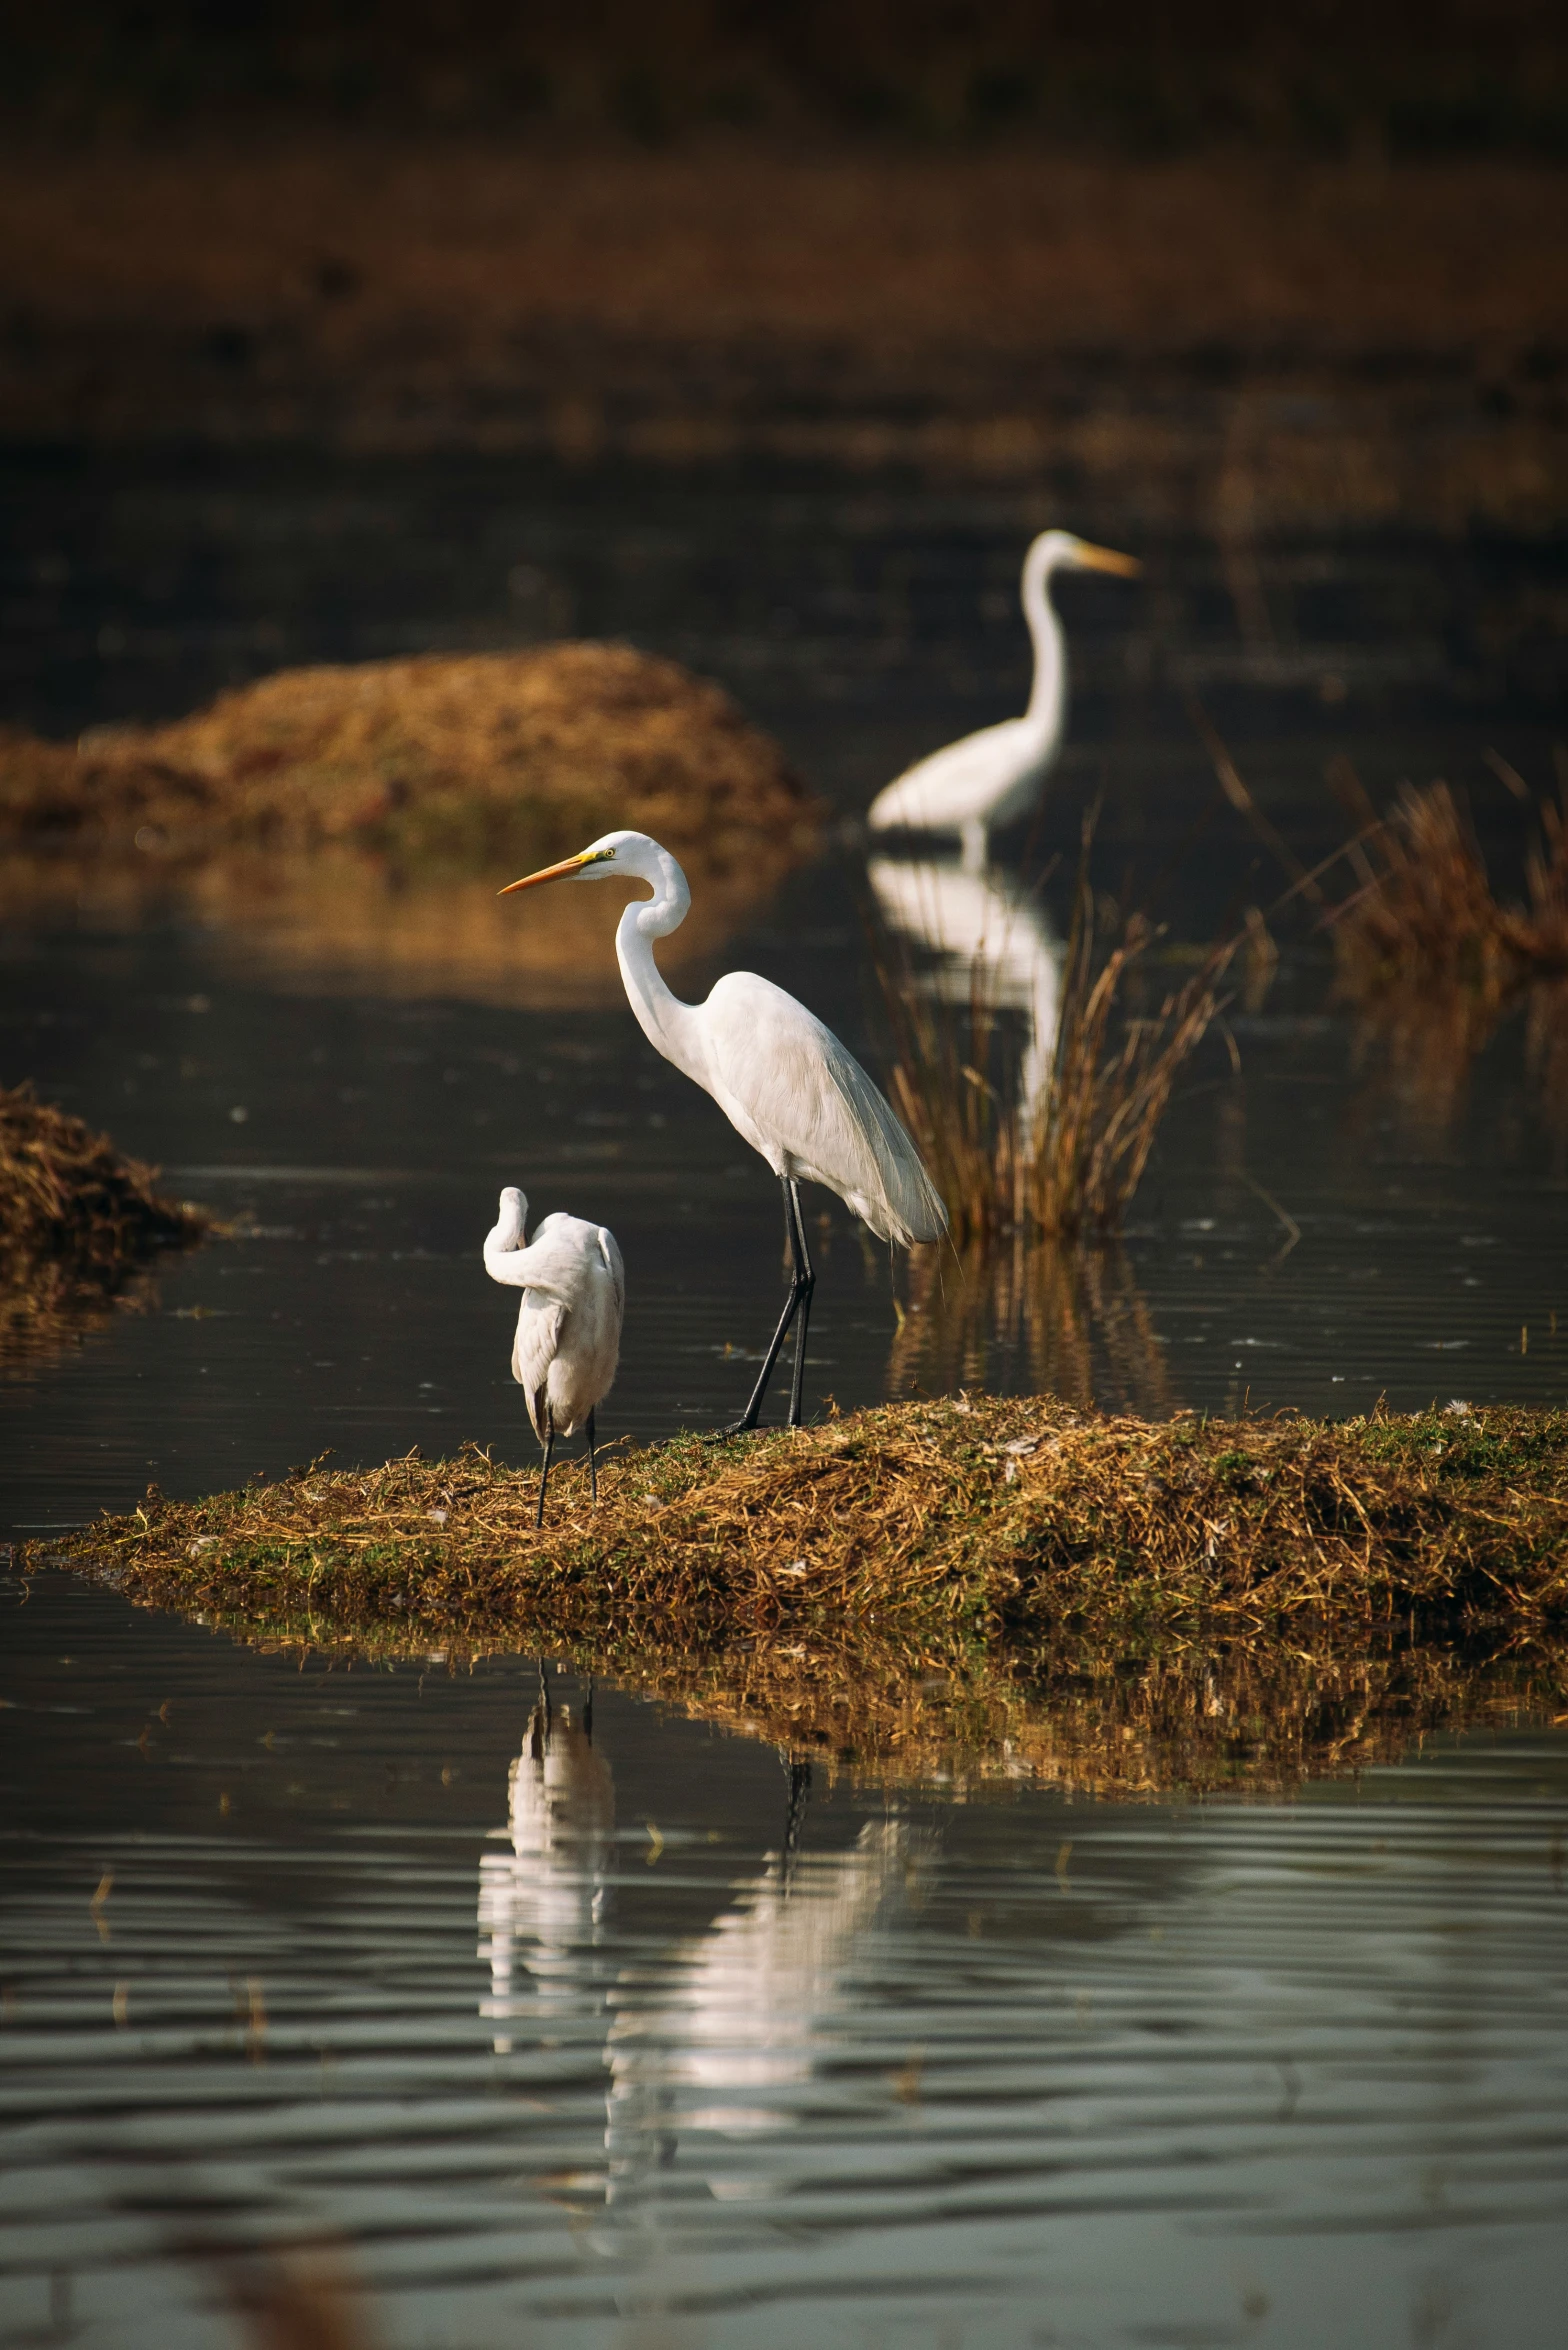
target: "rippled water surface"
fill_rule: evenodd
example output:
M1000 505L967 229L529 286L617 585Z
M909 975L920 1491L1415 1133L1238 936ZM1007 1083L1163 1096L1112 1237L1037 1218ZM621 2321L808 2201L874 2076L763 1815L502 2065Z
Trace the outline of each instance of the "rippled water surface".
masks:
M533 1659L348 1670L234 1649L223 1638L50 1577L2 1592L0 2307L5 2341L193 2345L235 2340L214 2246L325 2235L372 2304L373 2340L403 2344L1053 2344L1546 2345L1560 2341L1568 2171L1568 1744L1561 1730L1453 1743L1280 1802L1105 1804L1022 1788L963 1804L918 1787L868 1794L618 1692L551 1672L546 1715Z

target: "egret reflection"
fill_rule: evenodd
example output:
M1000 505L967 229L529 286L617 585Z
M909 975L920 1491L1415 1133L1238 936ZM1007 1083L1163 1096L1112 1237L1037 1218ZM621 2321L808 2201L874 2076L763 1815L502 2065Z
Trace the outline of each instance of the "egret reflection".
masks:
M1045 1098L1055 1053L1065 952L1038 897L1009 872L992 865L979 872L957 864L877 858L869 864L869 877L881 917L889 929L929 957L911 974L913 987L933 1000L1023 1015L1025 1035L1019 1067L1019 1104L1031 1118Z
M803 2098L847 2030L859 1996L857 1977L874 1931L915 1906L934 1851L933 1838L895 1818L869 1820L848 1849L804 1856L800 1848L812 1780L809 1763L787 1764L781 1842L735 1885L710 1925L642 1956L632 1935L610 1936L615 1791L608 1761L593 1744L590 1708L577 1719L543 1690L510 1777L510 1852L483 1856L479 1892L480 1958L490 1966L490 1990L479 2011L497 2026L494 2048L503 2055L576 2026L578 2036L600 2041L605 2072L602 2175L606 2203L636 2203L644 2183L682 2158L687 2133L701 2133L695 2170L716 2197L739 2192L715 2141L765 2138L801 2119ZM742 2191L766 2194L774 2183L762 2173Z
M611 1768L593 1744L592 1689L579 1713L553 1702L544 1670L523 1746L509 1774L509 1851L482 1855L478 1907L479 1957L490 1965L491 1989L479 2012L501 2026L526 2017L534 2022L590 2014L603 2006L600 1948L608 1902L616 1816ZM493 2040L497 2054L510 2052L513 2038L502 2028Z

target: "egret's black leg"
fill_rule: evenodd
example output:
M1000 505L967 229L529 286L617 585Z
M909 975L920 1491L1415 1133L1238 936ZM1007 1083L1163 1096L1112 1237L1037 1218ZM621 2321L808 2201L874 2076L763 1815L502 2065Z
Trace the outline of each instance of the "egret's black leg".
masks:
M789 1178L782 1178L786 1232L792 1264L791 1288L750 1398L741 1419L725 1430L725 1434L737 1434L755 1429L770 1378L800 1302L803 1287Z
M591 1743L593 1731L594 1682L590 1676L587 1684L586 1695L583 1710L583 1727L586 1735Z
M787 1197L792 1213L795 1266L795 1294L799 1302L796 1353L792 1386L789 1425L797 1428L802 1422L803 1390L810 1308L815 1281L814 1271L809 1254L796 1182L792 1178L787 1185Z
M591 1408L587 1418L587 1444L592 1504L597 1506L597 1476L595 1452L595 1423L594 1412Z
M553 1425L548 1428L545 1440L544 1456L536 1517L536 1527L542 1527L547 1484L553 1450L554 1431Z

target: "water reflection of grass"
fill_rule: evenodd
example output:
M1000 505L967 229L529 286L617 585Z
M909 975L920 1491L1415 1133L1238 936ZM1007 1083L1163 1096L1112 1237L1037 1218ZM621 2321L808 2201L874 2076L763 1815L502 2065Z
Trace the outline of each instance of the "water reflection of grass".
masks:
M317 1620L340 1630L388 1627L425 1642L564 1643L750 1636L780 1648L871 1636L994 1650L1066 1622L1107 1637L1137 1628L1278 1632L1295 1619L1338 1622L1357 1639L1378 1623L1539 1628L1568 1609L1568 1413L1455 1409L1327 1424L1289 1416L1259 1422L1151 1421L1082 1414L1052 1398L893 1404L814 1427L721 1446L695 1436L620 1457L604 1469L597 1512L576 1466L563 1477L560 1522L534 1531L535 1473L503 1469L473 1447L448 1462L409 1457L370 1472L326 1470L193 1503L161 1501L71 1536L48 1552L155 1603Z
M1174 1406L1162 1348L1127 1257L1114 1242L1091 1248L1015 1233L997 1246L971 1241L958 1256L939 1246L912 1251L907 1300L890 1353L887 1390L894 1396L1020 1385L1024 1381L1084 1410L1097 1400L1153 1418L1166 1417Z
M158 1193L155 1170L124 1156L84 1122L40 1101L25 1087L0 1090L0 1366L25 1365L58 1351L125 1308L134 1310L148 1299L148 1262L161 1252L191 1246L210 1226L204 1211Z

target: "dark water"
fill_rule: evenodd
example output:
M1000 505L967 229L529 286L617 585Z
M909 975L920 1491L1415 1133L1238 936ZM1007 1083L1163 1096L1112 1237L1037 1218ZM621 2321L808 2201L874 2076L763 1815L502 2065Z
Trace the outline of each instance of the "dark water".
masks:
M190 2345L240 2341L216 2247L327 2234L371 2302L372 2339L404 2345L1276 2345L1528 2350L1563 2338L1568 1760L1561 1727L1446 1744L1280 1802L1103 1804L1024 1784L970 1803L930 1787L806 1783L766 1746L659 1714L634 1693L555 1678L546 1739L533 1659L376 1671L261 1654L48 1576L0 1590L0 2342ZM1506 887L1522 835L1487 748L1541 784L1564 716L1560 548L1496 543L1243 546L1165 539L1151 517L1036 513L1024 500L798 478L569 475L478 463L328 467L305 459L100 466L65 461L8 476L6 714L52 731L186 709L223 684L285 662L617 632L723 678L847 815L910 756L1020 704L1028 668L1013 586L1028 531L1059 519L1146 555L1147 584L1070 583L1073 730L1030 856L1058 932L1081 811L1103 792L1097 880L1154 899L1179 948L1284 881L1214 788L1185 703L1195 691L1303 857L1340 837L1321 771L1347 752L1375 792L1443 771L1465 787ZM733 1412L777 1303L774 1187L709 1103L648 1051L621 1003L398 992L284 963L249 931L96 907L13 917L0 944L4 1077L28 1075L235 1223L80 1340L0 1384L0 1516L28 1532L307 1459L481 1443L531 1457L506 1365L511 1311L477 1253L503 1182L614 1226L629 1267L626 1349L604 1432L650 1436ZM1142 1410L1562 1399L1568 1380L1567 1138L1549 1076L1551 1018L1518 1007L1468 1066L1392 1061L1333 1004L1323 944L1276 916L1284 963L1187 1072L1118 1254L1092 1259L1068 1301L1011 1316L951 1269L900 1327L889 1267L822 1198L812 1404L953 1384L1076 1381ZM768 972L872 1056L860 854L844 842L745 921L711 965Z
M1103 1805L1025 1786L963 1805L916 1787L871 1793L790 1772L775 1753L600 1689L554 1674L546 1733L533 1660L354 1671L234 1650L221 1638L52 1578L0 1592L0 2341L178 2346L237 2342L214 2247L331 2237L385 2344L1036 2345L1541 2346L1560 2342L1568 2169L1568 1744L1561 1730L1448 1744L1284 1803Z

